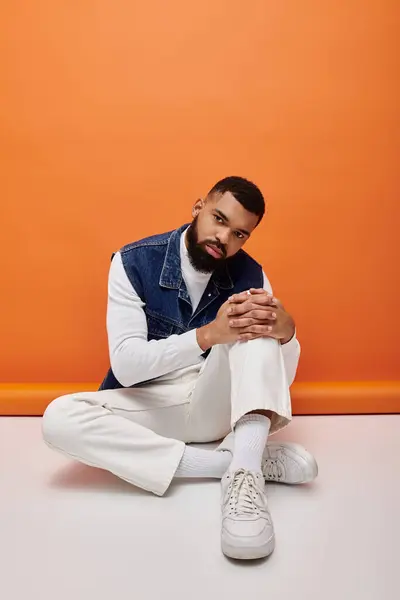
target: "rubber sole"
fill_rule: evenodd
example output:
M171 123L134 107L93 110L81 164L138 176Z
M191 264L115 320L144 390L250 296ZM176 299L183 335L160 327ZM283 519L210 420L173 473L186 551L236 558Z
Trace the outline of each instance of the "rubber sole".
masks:
M275 545L275 534L265 543L257 547L235 546L226 542L222 538L221 548L224 555L230 558L238 560L254 560L267 557L274 551Z

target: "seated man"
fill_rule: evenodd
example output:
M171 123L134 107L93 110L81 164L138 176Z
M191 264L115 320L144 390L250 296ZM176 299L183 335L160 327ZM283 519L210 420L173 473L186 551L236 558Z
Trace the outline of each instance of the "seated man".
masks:
M239 559L253 559L266 556L274 550L274 531L265 493L265 480L294 484L308 482L317 475L317 465L311 454L297 444L267 443L268 436L287 425L291 419L290 386L294 380L300 352L293 319L273 295L270 284L260 265L241 249L263 217L265 206L262 194L254 184L240 177L228 177L215 185L205 198L194 203L192 223L173 231L128 244L113 256L109 277L107 325L111 367L98 392L80 393L57 398L48 406L43 419L43 436L48 445L85 464L108 470L124 480L162 496L173 478L208 477L222 480L222 550L227 556ZM219 440L225 436L225 440L216 450L198 449L187 444Z

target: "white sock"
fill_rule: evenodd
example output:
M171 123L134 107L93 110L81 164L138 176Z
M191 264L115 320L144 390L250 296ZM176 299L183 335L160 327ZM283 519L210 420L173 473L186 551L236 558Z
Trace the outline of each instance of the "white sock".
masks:
M232 459L232 454L228 451L205 450L186 446L185 450L180 463L175 473L175 477L182 478L200 477L221 479L227 470Z
M232 472L242 468L251 471L262 472L261 467L263 453L266 445L271 423L269 418L260 414L249 414L242 417L237 421L234 432L234 448L233 457L228 470Z

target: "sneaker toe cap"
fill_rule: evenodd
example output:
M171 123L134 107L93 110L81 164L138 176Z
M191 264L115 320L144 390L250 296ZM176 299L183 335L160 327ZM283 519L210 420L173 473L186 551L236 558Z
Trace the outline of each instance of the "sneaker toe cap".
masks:
M273 534L273 527L271 522L267 518L262 517L255 519L235 519L225 518L223 525L223 529L228 535L240 538L250 538L263 535L272 536Z

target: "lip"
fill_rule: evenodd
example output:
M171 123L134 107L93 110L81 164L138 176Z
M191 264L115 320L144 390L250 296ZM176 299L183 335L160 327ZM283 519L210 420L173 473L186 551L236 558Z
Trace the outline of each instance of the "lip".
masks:
M224 255L223 254L220 250L213 246L207 244L205 247L208 254L209 254L215 258L220 258Z

